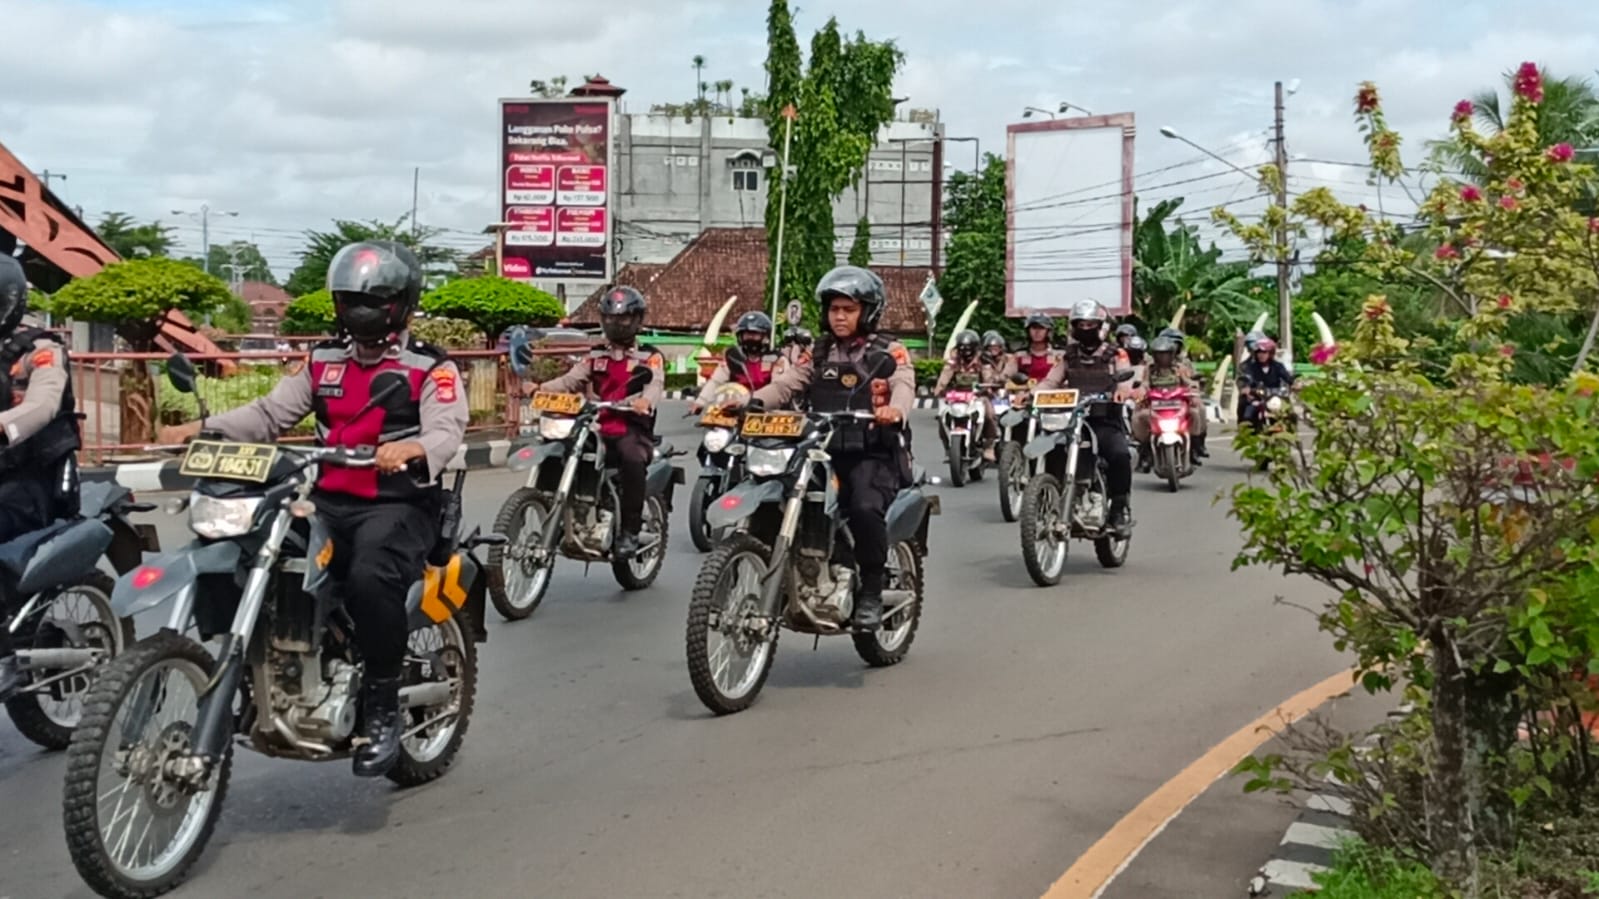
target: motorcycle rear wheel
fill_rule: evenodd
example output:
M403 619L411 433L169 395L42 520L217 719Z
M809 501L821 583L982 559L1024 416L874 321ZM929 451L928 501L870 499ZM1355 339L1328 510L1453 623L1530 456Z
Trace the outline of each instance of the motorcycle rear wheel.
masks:
M742 625L752 615L760 615L759 580L766 572L772 550L748 533L735 533L707 556L696 578L690 601L685 638L688 670L696 695L709 710L719 716L740 712L754 703L770 674L780 630L774 621L766 635L757 634ZM717 647L711 647L715 635Z
M82 718L84 699L93 682L95 669L58 683L66 684L59 691L47 686L51 695L60 693L59 708L55 699L47 699L38 692L20 692L4 704L19 733L41 747L52 750L67 749L74 730ZM106 653L100 664L126 651L136 641L131 618L118 619L109 603L115 581L108 575L97 570L81 582L62 590L41 613L48 616L58 604L76 595L85 599L93 616L92 620L74 622L84 637L70 648L98 648ZM53 677L63 672L45 671L42 678ZM41 679L41 672L34 671L34 679Z
M885 616L880 630L868 633L853 633L852 637L857 653L866 664L872 667L886 667L898 664L906 658L918 630L924 602L923 577L924 550L915 541L903 541L890 547L885 574L885 589L908 590L914 594L910 605L891 616Z
M643 506L640 544L648 546L631 559L620 559L613 554L610 560L613 574L618 584L628 591L642 590L653 584L663 567L669 536L669 517L663 496L651 496L646 499Z
M467 730L475 700L477 665L475 643L469 634L465 610L460 610L443 622L414 630L409 634L404 676L407 684L442 680L454 682L450 698L442 707L421 707L402 710L403 728L399 759L386 775L392 782L405 787L416 786L438 779L453 765Z

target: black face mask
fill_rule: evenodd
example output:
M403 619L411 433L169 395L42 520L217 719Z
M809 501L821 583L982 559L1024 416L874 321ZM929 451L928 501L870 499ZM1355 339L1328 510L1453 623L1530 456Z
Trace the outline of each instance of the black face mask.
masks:
M394 326L395 304L346 303L341 305L338 316L338 323L356 342L366 344L376 344L386 340L399 329Z
M768 345L767 340L762 337L740 339L740 346L746 356L753 357L764 355Z
M602 329L607 339L616 344L622 345L631 344L635 339L640 329L640 322L632 315L625 316L602 316Z
M1088 349L1097 349L1102 342L1099 328L1091 329L1074 329L1072 333L1076 341Z

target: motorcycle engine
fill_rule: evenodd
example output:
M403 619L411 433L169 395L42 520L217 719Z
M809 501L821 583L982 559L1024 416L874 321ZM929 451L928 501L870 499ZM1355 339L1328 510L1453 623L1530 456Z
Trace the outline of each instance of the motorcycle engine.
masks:
M819 559L801 553L796 564L799 581L800 598L820 619L838 624L848 620L853 610L853 585L854 573L848 566L835 562L824 565Z
M1098 530L1103 528L1108 520L1108 505L1104 495L1096 491L1086 491L1078 495L1078 521L1085 530Z
M331 743L343 741L352 734L356 724L357 712L356 682L357 668L341 659L332 659L327 663L326 695L316 707L302 713L297 721L290 721L296 729L316 739Z

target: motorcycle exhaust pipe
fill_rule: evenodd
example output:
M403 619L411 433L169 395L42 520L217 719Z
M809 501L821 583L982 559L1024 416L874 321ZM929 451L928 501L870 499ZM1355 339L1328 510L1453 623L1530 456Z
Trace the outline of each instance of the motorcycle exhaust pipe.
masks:
M92 665L104 651L87 648L63 648L61 649L36 649L18 650L17 655L20 666L25 670L56 670L77 668Z
M432 681L427 683L403 687L400 691L400 704L402 708L430 707L447 703L452 696L452 685L447 682Z

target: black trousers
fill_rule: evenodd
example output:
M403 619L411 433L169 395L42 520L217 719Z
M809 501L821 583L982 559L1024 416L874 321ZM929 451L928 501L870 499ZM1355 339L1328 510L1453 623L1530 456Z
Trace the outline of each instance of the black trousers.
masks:
M410 589L422 576L427 555L439 537L440 498L435 492L411 501L365 500L342 494L319 492L315 495L318 512L332 537L333 553L330 568L355 627L355 640L364 660L369 678L392 678L400 674L408 642L406 599Z
M1124 423L1119 419L1090 419L1089 424L1097 439L1100 454L1107 464L1106 486L1111 498L1125 497L1130 493L1132 481L1132 456Z
M58 472L42 476L32 472L14 472L8 477L0 478L0 544L46 527L54 521L75 514L77 502L75 468L70 491L59 490ZM17 610L10 606L21 599L0 594L0 602L5 606L0 612L0 658L13 653L12 639L3 624L8 614Z
M855 542L855 560L859 572L862 595L882 594L888 549L886 513L902 484L900 465L886 453L835 455L834 466L840 482L840 503L845 509L850 530Z
M618 478L618 493L621 532L637 536L642 528L642 512L647 490L646 480L647 470L654 453L654 445L651 436L641 428L630 424L626 432L620 436L605 438L608 460L616 466Z

